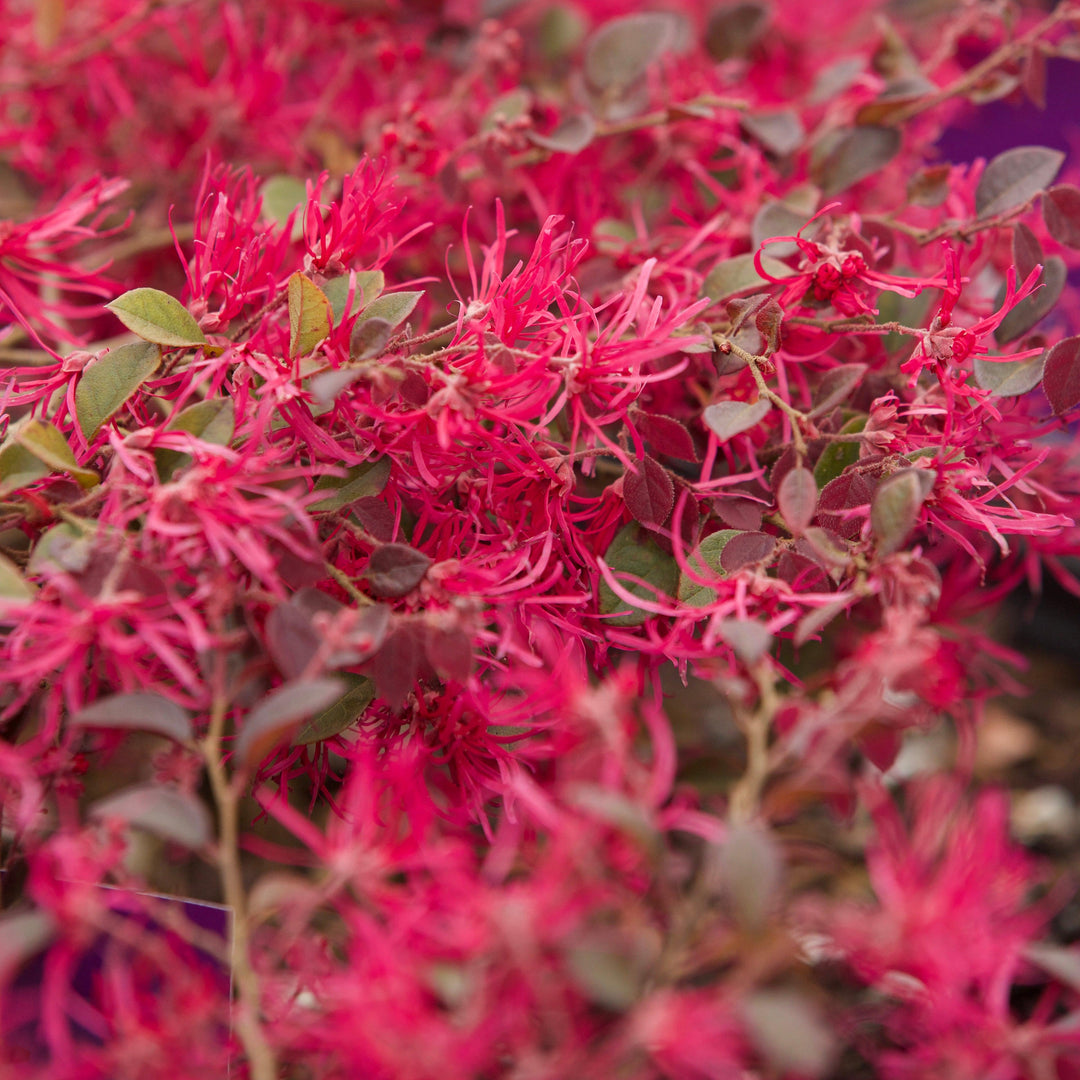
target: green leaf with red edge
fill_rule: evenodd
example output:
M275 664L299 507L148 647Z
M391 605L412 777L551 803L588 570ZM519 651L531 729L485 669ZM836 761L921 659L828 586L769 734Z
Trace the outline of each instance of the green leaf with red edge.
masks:
M142 731L165 736L181 743L190 742L194 737L194 729L188 713L173 701L155 692L133 692L112 695L100 699L81 709L69 719L69 724L74 726Z
M87 366L80 375L75 394L76 413L80 429L87 440L92 439L102 425L120 410L159 366L161 358L161 347L151 342L135 342L115 348Z
M818 497L818 487L813 473L804 467L796 467L788 472L781 481L777 493L778 508L789 531L794 536L800 536L812 522L816 509Z
M432 562L428 556L407 544L399 543L389 543L376 548L372 554L365 570L365 577L369 583L371 592L378 596L395 598L405 596L417 586L425 575Z
M79 466L65 437L53 424L40 420L30 420L12 432L12 437L16 443L35 457L52 471L67 472L84 489L92 488L100 482L100 477L95 471Z
M1042 196L1042 212L1045 224L1051 236L1060 243L1071 248L1080 248L1080 189L1070 185L1058 185L1048 189Z
M615 536L604 555L604 560L625 591L650 602L662 602L675 594L679 571L674 559L646 536L635 523L623 527ZM634 609L601 578L598 589L599 610L602 614L615 616L604 621L608 626L625 627L641 625L651 614L643 609ZM643 584L621 577L627 574L642 580Z
M303 721L331 706L343 695L347 688L340 678L323 677L287 683L268 695L244 718L240 732L234 744L234 757L241 769L251 771L278 747L291 739Z
M877 541L878 551L882 554L889 554L898 550L908 538L918 521L922 506L930 492L936 479L936 473L930 470L911 468L902 470L883 480L872 497L870 519L872 531Z
M168 347L196 347L206 344L206 338L195 319L177 299L159 290L151 288L139 288L126 292L105 306L131 331L146 341Z
M342 672L339 677L348 687L341 696L326 708L302 723L292 740L292 746L311 745L331 738L354 725L375 697L375 684L371 679L351 672Z
M1054 345L1047 354L1042 383L1043 389L1054 413L1060 415L1080 404L1080 338L1075 336L1063 340Z
M674 503L674 485L669 472L647 454L636 465L638 471L628 471L623 476L623 496L626 506L635 519L644 525L655 527L661 526L670 514Z
M771 410L771 404L766 398L760 398L755 402L727 401L708 406L703 413L704 422L716 435L722 441L726 441L755 427Z
M147 783L129 787L93 804L88 813L92 819L103 820L117 819L167 840L195 850L207 846L213 838L213 825L209 810L195 795L177 788L156 783Z
M290 329L289 356L293 358L309 355L320 342L328 336L331 328L331 310L329 302L317 285L303 274L296 272L288 280L288 309Z
M986 167L980 178L975 195L976 217L981 220L999 216L1022 206L1049 186L1057 175L1065 156L1062 152L1039 146L1014 147L996 156Z

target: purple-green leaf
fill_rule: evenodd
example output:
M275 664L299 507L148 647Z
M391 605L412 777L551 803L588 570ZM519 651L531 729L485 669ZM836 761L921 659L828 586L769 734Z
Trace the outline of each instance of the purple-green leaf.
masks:
M708 406L704 411L703 417L706 424L722 442L753 428L768 414L772 407L770 402L763 397L754 402L727 401Z
M194 737L194 730L188 713L173 701L159 694L147 691L111 695L100 699L78 711L68 722L75 726L143 731L165 736L181 743L190 742Z
M250 771L275 749L292 738L302 721L329 707L348 689L340 678L316 678L287 683L264 698L243 720L240 732L234 744L234 757L240 768Z
M1002 215L1023 205L1050 185L1059 171L1065 156L1062 152L1038 146L1012 148L995 157L987 166L980 178L975 195L976 216L981 220Z
M1045 192L1042 198L1042 211L1045 224L1052 237L1060 243L1071 248L1080 248L1080 189L1070 185L1058 185Z
M192 849L203 848L213 839L213 828L210 813L204 804L194 795L180 789L156 783L148 783L127 788L95 803L89 810L89 817L99 820L119 819L132 826Z
M431 559L410 545L399 543L389 543L377 548L370 557L365 575L372 592L378 596L398 598L410 593L420 582L431 565Z
M1080 337L1070 337L1059 342L1052 347L1047 355L1042 381L1043 389L1054 413L1060 415L1076 406L1080 401Z

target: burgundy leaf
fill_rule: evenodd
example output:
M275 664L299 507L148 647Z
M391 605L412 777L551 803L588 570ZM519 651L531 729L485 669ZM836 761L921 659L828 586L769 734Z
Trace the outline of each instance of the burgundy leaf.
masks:
M810 415L819 416L826 413L837 405L848 400L855 388L859 385L868 369L868 365L861 363L836 365L824 374L819 383L814 395L816 403Z
M1080 189L1070 185L1059 185L1049 189L1042 197L1042 211L1045 223L1052 237L1060 243L1071 248L1080 248Z
M742 531L756 531L761 528L763 509L762 504L751 499L732 496L726 496L713 499L713 508L722 521L731 528Z
M343 608L338 601L315 589L303 589L290 599L274 608L267 617L265 628L267 649L281 673L289 680L299 678L314 657L321 644L321 637L311 624L315 613L321 611L333 614Z
M777 496L779 510L790 532L794 535L801 535L813 520L818 498L818 489L812 472L804 467L798 467L789 471L780 483Z
M1044 263L1044 256L1042 246L1035 234L1026 224L1018 223L1013 227L1012 246L1013 262L1020 280L1025 280L1035 267Z
M374 595L389 597L402 597L410 592L420 583L432 561L421 552L407 544L391 543L376 549L369 561L365 574Z
M403 706L408 695L414 688L421 675L426 656L424 627L413 623L399 623L389 634L378 652L368 666L375 681L379 695L391 709L398 710Z
M352 513L355 519L370 536L381 543L390 543L394 535L395 517L393 510L382 500L376 497L358 499L352 506Z
M623 494L626 505L635 519L647 526L657 527L662 525L670 514L674 500L674 485L669 473L653 459L647 455L638 464L639 472L627 472L624 477Z
M839 476L827 483L819 495L818 514L821 524L845 539L857 539L861 530L861 519L866 515L854 514L844 514L839 512L868 506L874 492L874 483L860 472L846 471Z
M744 532L733 537L725 544L720 560L721 568L727 573L733 573L748 565L764 562L770 558L775 548L776 541L774 537L761 532Z
M426 653L428 661L440 677L462 683L467 683L473 668L473 653L471 638L459 628L428 627Z
M1043 389L1055 414L1060 415L1080 403L1080 337L1070 337L1055 344L1048 353L1042 381Z
M687 461L697 461L698 457L691 435L682 423L668 416L631 409L630 419L649 443L652 449L656 453Z

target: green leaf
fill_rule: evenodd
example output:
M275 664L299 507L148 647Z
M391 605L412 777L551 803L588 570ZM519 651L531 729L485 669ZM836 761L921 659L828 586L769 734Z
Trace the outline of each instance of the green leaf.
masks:
M976 382L982 389L989 390L994 397L1002 397L1019 396L1031 390L1041 382L1046 361L1046 354L1016 361L999 361L977 356L974 361L974 371Z
M381 294L385 286L385 278L382 270L360 271L355 273L355 288L353 302L348 314L352 315L362 310ZM330 279L323 284L322 290L324 295L330 303L335 325L340 322L345 312L351 276L347 274Z
M357 326L369 319L376 318L384 320L392 327L397 327L411 314L424 294L420 292L400 292L381 295L365 306L357 321Z
M329 490L331 494L319 501L308 505L308 511L325 512L335 512L361 499L376 496L383 490L389 477L391 462L389 457L383 457L371 462L366 462L349 468L346 477L323 476L315 483L315 490Z
M681 27L679 18L673 14L656 12L643 12L616 18L602 25L591 37L586 47L584 61L585 79L595 92L617 95L638 82L652 63L665 51L676 44Z
M45 421L30 420L12 434L17 443L54 471L68 472L83 489L93 488L101 481L96 472L79 466L70 447L62 433L53 425Z
M159 290L145 287L128 291L106 306L132 332L147 341L170 347L200 346L206 344L206 339L194 318L177 299Z
M212 445L229 446L235 427L235 407L231 398L214 398L198 402L182 410L166 426L165 431L184 431ZM177 469L191 461L190 455L179 451L160 449L155 451L155 458L158 474L162 482L168 482Z
M0 555L0 606L6 607L16 604L21 604L33 600L36 590L28 583L24 579L17 566L5 556Z
M72 521L64 521L45 531L34 546L28 566L30 574L49 576L57 571L78 574L83 572L89 564L95 545L98 541L98 525L92 521L79 524Z
M77 385L75 396L76 413L80 429L87 440L91 439L105 422L117 412L158 368L161 356L160 346L150 342L136 342L119 347L104 355L84 369Z
M987 166L980 178L975 195L975 207L978 219L995 217L1021 206L1048 187L1053 182L1066 156L1062 152L1039 146L1013 148L995 157Z
M723 260L715 265L706 277L702 286L702 296L717 302L748 291L758 291L772 283L761 277L756 268L754 254L744 254ZM766 272L776 278L790 277L795 271L776 259L764 254L762 258L762 265Z
M0 498L6 497L10 493L30 485L50 475L52 470L31 452L14 441L9 441L0 451Z
M630 594L652 602L661 597L674 595L677 586L678 570L675 560L650 540L643 537L637 525L630 524L620 529L603 557L617 579L620 574L630 574L648 584L625 581L625 588ZM601 579L598 592L600 612L606 615L623 612L614 618L605 620L606 625L621 627L641 625L651 614L643 610L628 610L628 603L615 593L605 580Z
M730 540L741 534L741 530L727 529L715 532L704 538L688 557L687 562L690 569L701 578L708 578L711 574L721 578L728 576L721 564L721 558L725 547ZM695 580L685 573L681 573L678 587L678 599L688 607L705 607L715 602L718 596L714 589Z
M297 271L288 280L288 308L290 328L289 356L293 358L310 354L319 343L327 337L331 328L330 305L325 295L311 280Z
M291 742L294 746L314 744L332 738L356 722L375 696L375 684L371 679L349 672L343 672L338 675L348 687L344 694L335 702L302 724Z
M1013 341L1025 334L1044 318L1053 309L1065 288L1068 272L1065 262L1060 256L1053 255L1047 258L1039 278L1036 290L1018 303L1012 310L1008 312L994 332L995 341L1000 345Z
M290 216L307 205L306 183L300 179L286 175L279 175L268 178L261 187L262 209L265 217L283 227L287 224ZM303 236L304 228L303 212L299 212L294 219L290 237L295 242Z
M842 474L846 468L859 460L861 445L857 442L833 442L826 446L819 457L813 469L814 477L819 490L824 488L828 483ZM840 429L840 434L854 434L863 430L868 420L866 415L858 415L848 420Z

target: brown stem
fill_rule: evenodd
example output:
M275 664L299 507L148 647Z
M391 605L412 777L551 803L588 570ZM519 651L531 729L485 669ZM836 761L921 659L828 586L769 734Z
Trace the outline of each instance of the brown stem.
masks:
M221 755L221 744L227 711L227 699L224 689L224 654L219 654L215 681L217 685L212 708L209 729L201 747L219 818L218 864L225 900L232 911L232 973L237 988L238 1006L235 1019L236 1030L249 1060L252 1080L276 1080L278 1073L276 1059L260 1020L260 990L258 977L251 962L249 921L238 846L239 788L230 781Z

